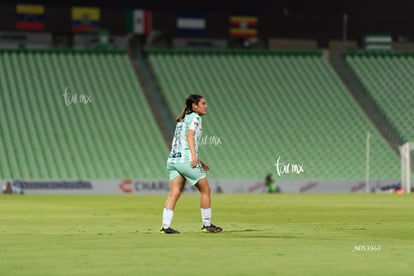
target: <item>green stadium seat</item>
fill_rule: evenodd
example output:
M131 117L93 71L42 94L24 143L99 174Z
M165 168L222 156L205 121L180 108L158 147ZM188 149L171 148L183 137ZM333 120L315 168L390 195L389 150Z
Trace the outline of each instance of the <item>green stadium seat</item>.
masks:
M4 50L0 52L0 87L2 91L0 101L1 134L0 149L4 150L0 156L0 179L118 179L129 178L150 179L166 177L165 164L168 148L163 138L126 53L122 51L111 52L41 50L25 51ZM64 95L66 88L70 92L92 97L92 103L66 105Z

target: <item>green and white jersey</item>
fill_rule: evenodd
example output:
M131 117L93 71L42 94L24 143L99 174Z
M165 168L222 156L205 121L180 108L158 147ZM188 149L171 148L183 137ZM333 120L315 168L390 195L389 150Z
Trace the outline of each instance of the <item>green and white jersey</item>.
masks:
M198 147L202 134L202 119L197 113L193 112L194 113L187 114L184 119L177 123L172 143L171 151L167 161L169 163L182 163L191 162L191 154L187 139L187 134L188 130L195 130L195 150L198 155Z

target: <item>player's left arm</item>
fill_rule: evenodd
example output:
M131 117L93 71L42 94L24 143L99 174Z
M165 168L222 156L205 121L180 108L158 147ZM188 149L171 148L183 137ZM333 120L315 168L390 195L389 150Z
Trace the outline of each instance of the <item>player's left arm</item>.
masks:
M202 161L204 160L199 159L200 162L202 166L205 171L209 171L210 168L209 167L206 162Z
M195 149L195 131L191 129L187 131L187 142L190 150L191 156L191 166L192 168L196 167L199 160Z

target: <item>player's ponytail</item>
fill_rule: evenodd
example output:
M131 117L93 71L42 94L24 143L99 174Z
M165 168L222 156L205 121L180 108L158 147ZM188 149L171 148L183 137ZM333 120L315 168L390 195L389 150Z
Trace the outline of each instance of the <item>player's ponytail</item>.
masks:
M184 120L185 115L187 112L187 107L185 107L176 118L176 122L180 122L183 118Z
M192 104L198 104L198 103L203 97L204 96L194 94L190 94L186 99L186 106L176 118L176 122L180 122L186 115L191 113L195 111L192 110Z

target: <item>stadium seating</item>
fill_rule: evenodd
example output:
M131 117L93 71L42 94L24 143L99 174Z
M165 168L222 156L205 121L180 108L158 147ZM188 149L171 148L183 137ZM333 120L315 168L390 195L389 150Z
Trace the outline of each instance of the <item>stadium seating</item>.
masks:
M165 50L154 50L148 52L148 60L158 81L169 108L176 115L184 108L184 98L191 93L198 93L205 96L209 105L208 114L203 121L203 144L199 146L203 157L211 167L210 178L259 179L270 173L278 174L275 165L278 159L282 166L289 164L289 170L282 177L289 179L364 179L366 158L366 134L371 133L370 175L372 179L391 179L400 177L399 157L381 136L356 103L325 58L318 52L183 51ZM0 50L0 179L100 179L133 178L145 179L166 178L165 161L169 146L164 140L126 53L122 51L107 52L55 50ZM64 93L69 97L78 95L77 102L67 103ZM292 169L296 163L305 171L298 173ZM90 98L92 102L81 102L81 96Z
M0 179L106 179L129 178L166 178L165 161L168 149L163 139L125 51L111 52L40 50L24 51L0 50ZM73 100L72 104L64 99L65 90L68 95L66 100ZM77 94L77 98L69 98Z
M414 141L414 129L412 126L412 118L414 118L414 91L414 83L413 79L414 71L414 55L410 54L384 53L358 53L354 52L345 54L346 62L356 74L370 95L378 105L405 141Z
M149 53L149 61L172 112L178 114L184 106L184 98L191 93L197 93L205 96L209 105L208 114L203 121L205 143L201 147L202 154L211 167L210 177L250 179L264 178L267 173L277 173L275 165L277 158L286 165L290 164L289 173L282 176L287 179L364 179L366 171L366 136L370 132L370 178L375 179L387 179L398 178L400 171L398 155L389 146L357 104L333 70L327 60L318 52L279 52L221 51L153 50ZM292 170L292 164L300 164L305 171L298 174ZM219 138L220 143L213 143L218 140L210 137Z

